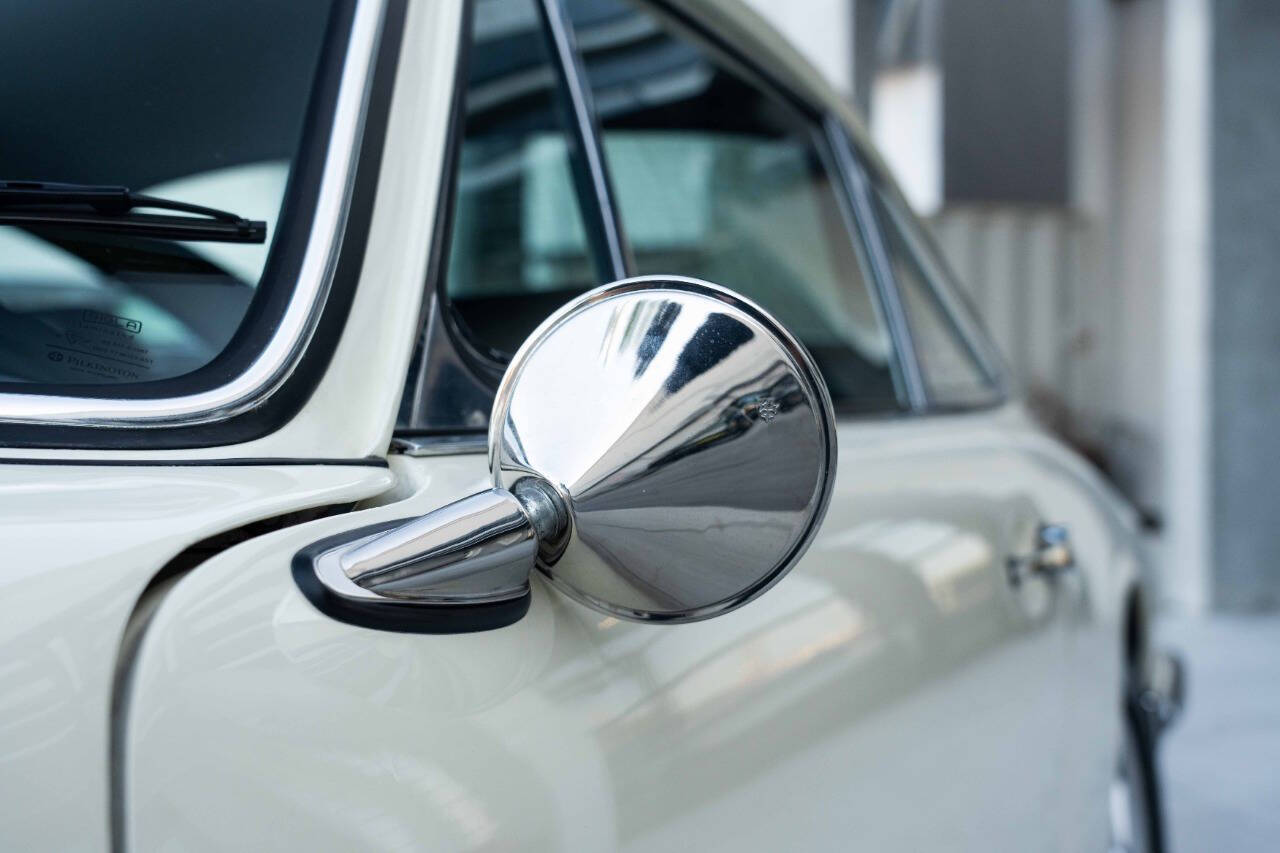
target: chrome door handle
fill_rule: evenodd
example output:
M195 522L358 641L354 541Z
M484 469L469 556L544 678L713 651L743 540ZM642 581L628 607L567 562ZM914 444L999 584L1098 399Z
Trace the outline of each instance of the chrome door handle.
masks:
M1074 553L1070 543L1069 530L1062 524L1042 524L1037 528L1033 549L1027 554L1009 556L1006 567L1010 583L1016 586L1033 575L1055 577L1073 568L1075 564Z

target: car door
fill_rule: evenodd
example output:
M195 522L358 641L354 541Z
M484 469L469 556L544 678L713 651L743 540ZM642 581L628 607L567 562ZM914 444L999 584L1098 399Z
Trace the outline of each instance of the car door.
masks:
M398 486L354 511L266 534L222 551L184 575L162 599L132 661L132 685L121 729L124 838L133 849L313 848L318 849L1043 849L1049 846L1063 726L1063 585L1039 576L1012 585L1007 558L1026 553L1043 518L1008 432L1015 421L977 360L968 370L983 408L947 416L926 416L915 351L903 335L890 254L855 179L853 153L792 95L776 90L706 43L639 8L484 0L473 5L451 199L441 212L420 345L408 375L391 465ZM315 608L294 582L293 557L318 541L367 525L424 514L490 485L481 432L502 360L555 305L601 280L647 270L704 277L743 292L774 312L802 338L821 367L839 411L839 473L823 530L796 569L760 599L723 617L686 625L634 624L582 607L536 578L528 614L502 629L442 635L380 631L335 621Z
M1051 527L1022 531L1024 554L1048 547L1071 562L1038 587L1016 586L1031 611L1050 606L1065 628L1065 654L1058 698L1063 719L1050 795L1054 805L1044 816L1059 850L1101 849L1114 843L1109 812L1100 805L1108 800L1121 739L1123 697L1128 690L1126 672L1141 644L1142 621L1138 591L1141 555L1135 514L1099 474L1017 408L983 421L1000 432L999 442L1010 454L1004 475L1011 488L1030 498L1023 519L1051 519ZM905 201L883 174L869 164L863 171L865 200L880 228L924 386L929 411L953 412L991 404L991 386L981 379L982 374L1000 370L999 362L929 236L909 212ZM1009 568L1015 569L1021 560L1014 554ZM1061 548L1044 541L1050 533Z

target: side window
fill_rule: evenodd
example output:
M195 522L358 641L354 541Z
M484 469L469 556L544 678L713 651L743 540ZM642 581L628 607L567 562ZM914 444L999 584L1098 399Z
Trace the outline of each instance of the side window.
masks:
M984 363L993 364L994 358L974 317L957 293L941 260L918 222L898 195L880 182L874 182L871 189L873 205L883 234L930 404L946 408L989 404L1001 399L1001 392Z
M734 289L771 311L805 343L823 372L838 410L865 412L900 408L891 370L892 344L869 286L870 276L851 234L828 164L823 140L810 120L705 48L674 33L665 22L638 7L613 0L572 0L569 5L592 94L620 218L639 274L679 274L705 279Z
M459 160L445 288L456 324L478 349L496 361L506 361L542 319L576 294L611 279L594 265L573 178L565 107L560 103L557 70L548 49L535 0L478 0L473 7L471 43L466 65L465 120Z
M707 279L738 291L773 312L809 349L827 381L838 412L900 412L906 403L895 381L896 354L830 163L824 137L811 119L719 56L671 32L664 21L619 0L570 1L568 6L589 88L622 230L631 247L634 274L676 274ZM489 381L541 321L572 297L616 277L597 238L601 229L583 169L558 68L535 0L475 0L465 74L464 115L443 291L443 313L471 350L482 355ZM437 410L455 405L452 382L424 365L443 363L426 337L420 342L398 425L404 431L460 422L478 430L476 399L463 414Z

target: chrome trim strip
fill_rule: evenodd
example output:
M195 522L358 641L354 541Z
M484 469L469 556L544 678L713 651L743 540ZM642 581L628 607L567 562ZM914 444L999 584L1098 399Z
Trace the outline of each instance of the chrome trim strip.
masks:
M897 353L896 358L911 409L916 412L927 410L928 404L924 382L904 310L901 304L892 267L881 230L870 200L870 187L866 174L854 155L848 132L837 117L828 113L823 122L830 146L833 150L845 192L853 206L855 221L859 224L875 284Z
M893 209L884 206L889 217L894 218L897 229L914 253L924 261L925 265L936 269L925 271L922 281L939 306L947 324L970 354L991 385L993 391L1003 397L1007 391L1006 384L1007 373L1002 358L982 332L979 319L965 299L960 284L947 266L946 258L932 240L925 225L921 223L914 227L907 220L910 214L899 206ZM887 226L877 220L882 228Z
M117 399L0 393L0 422L69 426L128 427L153 428L205 424L225 420L256 406L278 389L291 374L313 333L334 274L354 184L378 44L385 15L385 0L359 0L352 23L312 226L293 296L270 342L246 370L224 386L195 394L153 399Z
M447 434L428 436L394 436L390 445L390 454L419 458L469 454L486 454L488 450L488 442L486 433L473 434Z
M598 216L614 277L618 279L627 277L635 267L625 235L622 230L613 192L604 163L603 142L597 125L591 90L575 40L574 30L561 0L541 0L550 38L563 74L563 83L574 114L576 138L581 147L590 175ZM584 219L591 214L583 210Z

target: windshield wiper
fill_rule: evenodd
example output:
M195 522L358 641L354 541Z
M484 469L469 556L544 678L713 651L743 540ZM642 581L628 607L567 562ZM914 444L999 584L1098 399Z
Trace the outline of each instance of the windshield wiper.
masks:
M246 219L230 212L132 192L126 187L26 181L0 181L0 225L33 226L52 226L148 236L171 240L243 243L264 243L266 238L266 221ZM166 210L196 215L176 216L135 212L139 208Z

